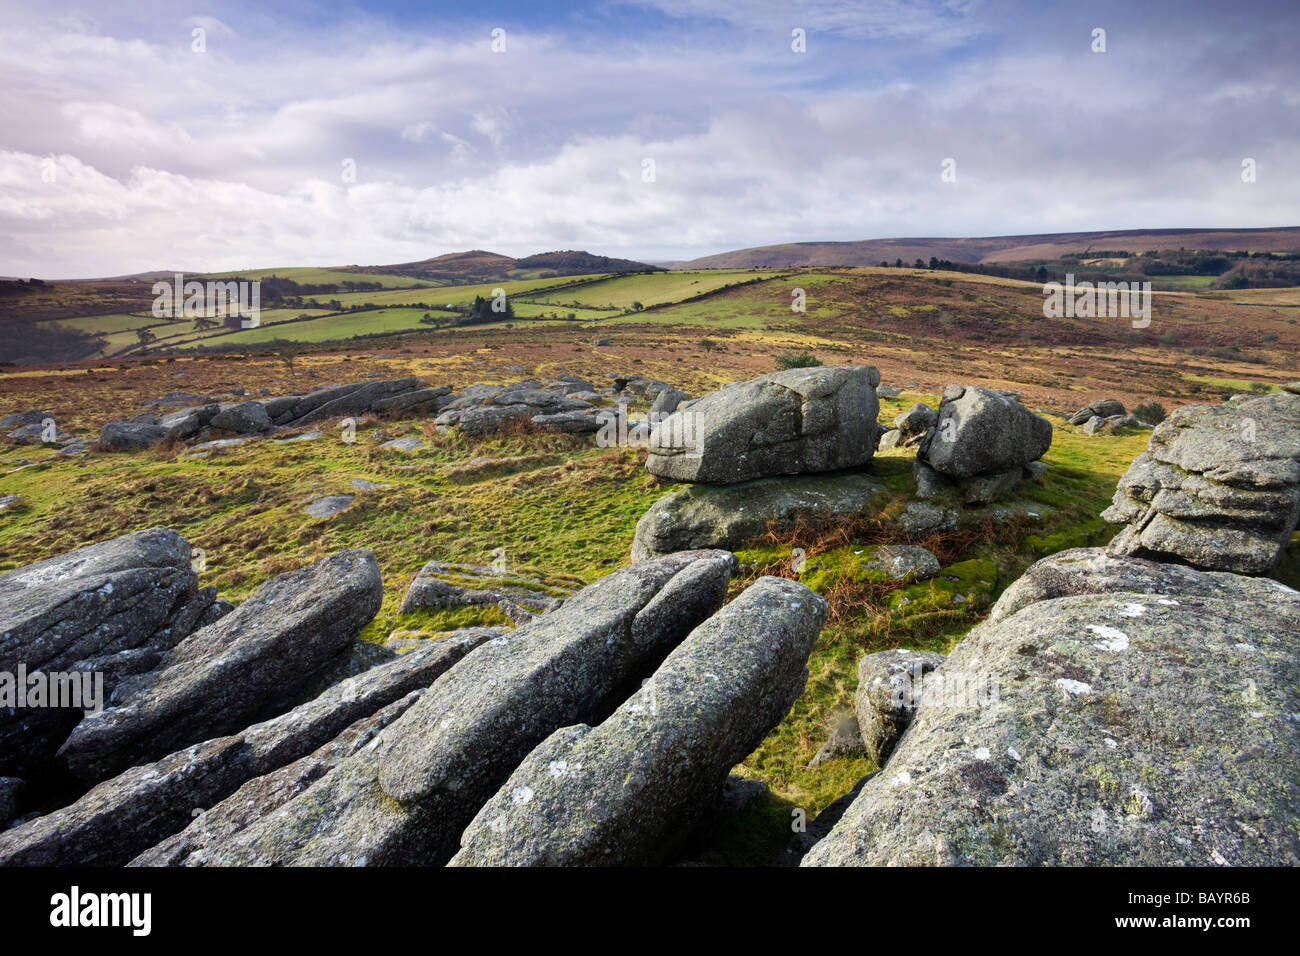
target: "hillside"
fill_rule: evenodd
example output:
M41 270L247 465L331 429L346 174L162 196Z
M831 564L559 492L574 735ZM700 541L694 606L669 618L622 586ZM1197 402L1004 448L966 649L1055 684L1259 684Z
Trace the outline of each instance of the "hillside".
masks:
M596 255L580 250L555 251L535 254L519 259L483 250L471 250L466 252L450 253L420 261L387 265L342 267L341 271L407 276L413 278L459 284L519 278L533 278L548 274L563 276L612 272L616 273L650 271L657 267L635 261Z
M761 246L721 253L675 264L675 269L836 267L840 266L873 266L900 259L909 264L920 258L927 261L932 257L973 264L1052 260L1069 253L1122 249L1134 251L1187 249L1224 250L1255 252L1300 252L1300 226L1259 229L1147 229L974 238L898 238L840 242L806 242Z

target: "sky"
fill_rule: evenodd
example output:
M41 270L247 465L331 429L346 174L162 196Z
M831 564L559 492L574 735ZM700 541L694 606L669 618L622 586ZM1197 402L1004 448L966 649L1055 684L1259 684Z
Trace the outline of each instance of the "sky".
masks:
M161 270L211 271L278 266L395 263L475 248L517 256L561 248L660 262L779 242L934 236L982 236L1111 229L1300 226L1300 2L1070 2L991 0L659 0L418 3L89 2L0 2L0 275L72 279Z

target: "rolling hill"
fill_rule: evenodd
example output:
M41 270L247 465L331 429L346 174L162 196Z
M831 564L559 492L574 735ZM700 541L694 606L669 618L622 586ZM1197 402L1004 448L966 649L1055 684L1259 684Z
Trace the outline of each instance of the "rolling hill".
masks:
M1121 249L1138 253L1149 249L1174 250L1178 248L1259 252L1300 252L1300 226L1258 229L1148 229L974 238L901 238L838 242L801 242L755 247L717 254L675 264L673 269L730 269L859 266L878 265L881 261L912 263L918 258L928 261L932 256L957 262L980 264L1056 259L1067 253Z
M541 277L545 275L561 276L652 271L659 267L636 261L596 255L580 250L555 251L535 254L519 259L483 250L471 250L466 252L450 253L420 261L388 265L341 267L339 271L373 274L397 275L420 279L460 284L509 279Z

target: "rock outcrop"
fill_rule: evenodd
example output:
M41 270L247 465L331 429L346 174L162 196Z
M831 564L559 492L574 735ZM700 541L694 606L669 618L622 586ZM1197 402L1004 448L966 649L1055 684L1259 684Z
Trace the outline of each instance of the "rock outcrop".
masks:
M104 451L125 451L149 448L162 441L167 437L168 429L153 422L111 421L102 427L98 437L97 446Z
M59 751L74 773L86 781L101 780L133 764L158 758L183 746L235 731L289 703L291 697L345 649L381 606L382 585L374 554L363 549L337 553L309 567L277 576L263 585L252 597L216 622L191 634L166 653L157 668L120 684L112 696L112 706L81 721Z
M862 743L868 755L880 766L884 766L897 743L913 719L923 693L927 674L937 669L945 661L942 655L932 652L897 649L865 655L860 659L858 667L858 684L855 696L855 712Z
M566 397L575 384L563 381L548 386L544 383L528 381L506 386L477 385L466 388L460 395L446 405L434 421L442 429L456 427L466 435L480 435L493 432L512 422L530 422L541 427L553 427L570 432L595 431L600 428L600 421L593 413L596 407L592 402Z
M1188 592L1188 570L1130 559L1101 558L1104 570L1077 594L1033 601L973 630L942 666L945 694L924 694L913 723L881 773L871 779L835 827L805 858L802 865L1295 865L1300 863L1300 839L1293 824L1300 814L1300 730L1294 718L1300 681L1300 594L1280 584L1232 575L1201 575L1196 591ZM1058 565L1078 565L1077 557L1047 559ZM1056 578L1030 569L1037 582ZM1015 603L1033 596L1028 585Z
M190 546L178 533L164 529L149 529L98 543L0 575L0 672L17 676L20 668L28 674L96 673L103 675L103 694L110 695L120 680L153 667L167 651L198 627L222 613L211 588L200 589L190 562ZM42 774L84 711L77 708L14 708L7 704L0 708L0 773L27 777Z
M1081 407L1068 418L1069 424L1079 426L1084 424L1092 418L1097 417L1103 419L1126 415L1127 411L1123 403L1115 399L1098 399Z
M1084 421L1082 429L1086 435L1119 435L1124 428L1138 428L1143 427L1141 422L1133 414L1124 414L1107 417L1093 416Z
M193 851L202 844L202 830L221 816L220 812L195 821L194 812L214 807L246 783L303 758L394 702L424 688L496 631L475 628L432 641L328 687L318 696L288 712L230 735L183 748L157 761L133 767L101 783L71 805L0 835L0 865L120 865L186 827L190 831L144 862L158 862L179 852L182 845Z
M98 442L100 449L108 451L125 451L151 447L163 441L185 441L207 434L213 429L247 435L263 434L277 428L292 428L329 418L399 410L420 413L437 408L450 389L429 389L417 378L407 377L392 380L355 383L318 388L306 394L233 402L212 402L201 396L181 393L145 404L160 407L172 407L172 397L200 403L176 409L160 417L148 412L128 420L111 421L102 427Z
M1198 568L1258 574L1268 572L1277 562L1300 518L1300 396L1285 391L1260 397L1236 397L1223 406L1191 405L1177 409L1153 431L1146 452L1138 457L1118 484L1113 505L1102 514L1106 521L1128 525L1111 542L1112 553L1183 561Z
M691 485L658 499L637 522L631 558L637 560L674 551L708 547L731 549L766 534L769 529L784 530L801 525L815 527L848 520L868 507L873 496L885 490L881 481L861 472L762 479L730 486Z
M484 643L441 677L369 746L351 755L271 814L258 818L226 840L207 845L203 858L189 861L218 865L249 864L356 865L439 864L450 858L466 825L534 747L559 728L578 723L598 724L660 663L665 655L721 605L736 559L719 550L678 553L623 569L578 592L559 609Z
M786 370L724 387L659 422L651 434L646 469L657 476L679 481L728 484L769 476L824 472L863 465L871 459L877 440L878 399L874 388L880 379L878 370L870 366L831 366Z
M895 418L892 423L893 428L881 437L881 449L918 445L937 420L937 411L922 403L916 403L909 409Z
M951 488L968 504L988 503L1010 494L1024 477L1029 477L1025 467L1041 458L1051 445L1052 427L1049 421L1031 412L1012 395L992 389L952 385L945 388L936 419L918 443L917 496L924 499L942 498Z
M803 586L783 578L763 577L694 631L672 652L645 685L599 726L567 726L555 732L533 750L467 828L452 864L481 866L646 865L670 862L721 792L730 768L750 753L787 712L806 685L806 663L828 612L826 601Z

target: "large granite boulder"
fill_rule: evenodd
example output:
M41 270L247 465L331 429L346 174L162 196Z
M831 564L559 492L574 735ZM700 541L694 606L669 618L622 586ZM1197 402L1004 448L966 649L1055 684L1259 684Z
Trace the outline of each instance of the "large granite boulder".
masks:
M466 435L477 436L494 432L506 426L529 421L540 427L578 433L598 431L601 426L600 421L587 413L595 406L589 401L567 397L575 384L562 379L550 385L534 382L523 382L506 386L483 385L469 386L444 406L434 423L442 429L457 428Z
M1084 424L1094 417L1105 419L1117 416L1125 416L1127 411L1123 403L1115 399L1098 399L1083 406L1071 415L1068 420L1069 424L1078 426Z
M211 423L221 410L221 406L215 403L205 405L182 408L161 416L158 421L158 425L166 430L162 440L168 441L189 439L195 436Z
M807 683L806 664L829 608L823 599L800 584L782 578L762 577L732 602L693 631L640 689L599 726L568 726L556 731L532 751L465 830L453 866L645 865L671 862L721 793L730 768L745 758L786 714Z
M276 426L297 426L336 417L361 415L370 411L376 402L422 389L426 386L420 379L413 376L390 380L381 380L320 388L302 396L291 396L273 406L267 402L267 412Z
M847 521L867 508L873 496L884 491L884 484L868 474L848 473L760 479L731 486L692 485L666 495L655 502L637 522L631 557L636 560L675 551L706 547L731 549L765 535L770 530L785 530L802 525L813 527Z
M265 774L249 779L232 794L205 811L200 805L193 809L193 822L187 827L147 849L128 864L135 867L198 866L208 863L210 848L234 839L240 832L275 812L347 759L366 748L379 745L385 730L410 709L424 691L416 690L355 722L311 753Z
M1146 452L1137 458L1119 483L1112 506L1102 514L1107 521L1128 525L1110 543L1112 553L1183 561L1199 568L1254 574L1267 573L1277 563L1300 518L1300 396L1286 392L1257 397L1235 397L1223 406L1191 405L1177 409L1153 431Z
M928 429L917 454L939 473L952 478L965 478L1002 473L1038 460L1051 447L1052 431L1050 422L1032 412L1017 399L994 389L955 385L945 388L935 423Z
M883 766L914 717L925 687L926 675L936 670L945 661L943 656L933 652L894 649L862 656L858 666L858 684L855 696L855 710L859 730L865 750L878 766Z
M1254 579L1224 572L1208 572L1181 565L1112 554L1102 548L1075 548L1055 553L1035 563L1018 579L1005 589L991 610L987 621L995 623L1038 601L1085 594L1174 592L1185 598L1215 597L1229 588L1246 600L1261 600L1274 596L1278 585L1271 579Z
M212 427L243 434L255 434L267 431L272 427L271 419L263 404L255 401L246 401L221 406L219 410L208 422Z
M213 807L248 781L284 767L332 741L340 733L414 691L423 690L467 653L497 633L490 629L470 629L433 641L425 641L410 651L336 683L311 700L279 716L224 737L210 739L175 752L155 762L133 767L97 785L74 803L0 835L0 865L121 865L169 836L189 827L195 812ZM208 816L196 831L180 842L193 847L203 826L213 825L217 817Z
M108 422L101 428L97 442L97 448L106 451L128 451L149 448L167 438L169 429L154 423L120 420Z
M45 420L54 418L53 413L36 409L30 409L0 417L0 429L12 428L29 425L41 425Z
M670 480L723 484L734 483L769 476L823 472L863 465L870 460L876 447L878 404L875 388L880 379L878 370L870 366L828 366L786 370L724 387L660 421L651 433L646 470Z
M1052 429L1050 421L1033 413L1012 395L993 389L954 385L945 388L937 416L918 444L917 483L918 498L929 499L941 497L951 488L967 504L987 503L1009 495L1026 475L1025 467L1041 458L1051 445Z
M375 400L371 404L371 411L379 413L408 413L417 412L423 414L439 411L455 399L448 386L423 388L402 392Z
M382 584L374 554L365 549L337 553L310 566L274 577L231 613L188 636L168 652L154 670L122 682L112 696L112 706L81 721L59 751L74 773L86 781L101 780L133 764L158 758L186 745L233 732L290 704L294 694L345 650L381 605Z
M895 446L906 446L918 444L927 432L937 422L938 412L923 403L917 403L892 421L893 429L899 433Z
M1037 600L974 629L940 668L946 691L964 687L968 693L923 694L915 719L882 772L870 780L836 826L804 859L803 865L1300 865L1300 726L1295 719L1300 672L1300 594L1280 584L1232 575L1203 575L1196 590L1186 589L1187 570L1137 562L1130 573L1122 572L1113 558L1084 593Z
M209 844L200 862L215 865L250 864L351 865L441 864L452 856L465 826L535 746L562 726L603 721L683 638L721 606L736 557L718 550L680 553L627 567L579 591L560 608L480 646L441 677L371 745L350 756L276 810L220 842Z
M103 694L110 694L122 678L151 668L173 646L218 613L212 588L200 589L190 562L190 545L175 531L151 528L92 545L0 575L0 673L101 674ZM0 774L34 777L48 770L57 750L84 712L76 708L12 708L7 704L0 708Z

